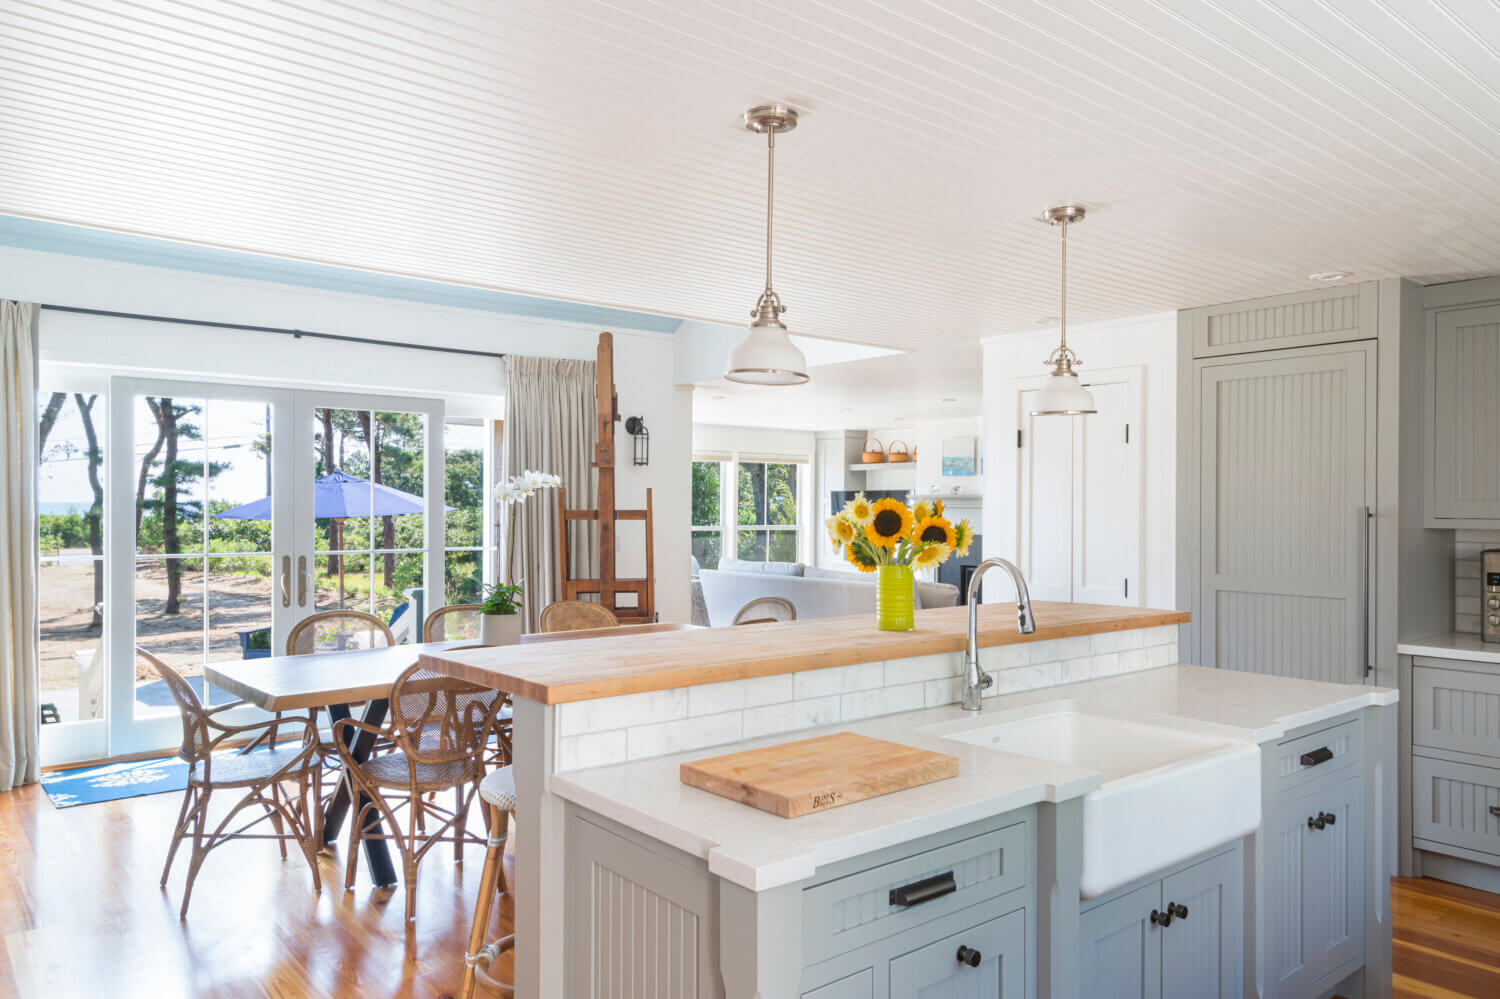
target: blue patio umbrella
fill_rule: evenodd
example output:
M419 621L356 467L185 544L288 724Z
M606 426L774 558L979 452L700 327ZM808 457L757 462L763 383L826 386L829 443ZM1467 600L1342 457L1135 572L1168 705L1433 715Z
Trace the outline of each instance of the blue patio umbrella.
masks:
M349 475L341 471L334 471L316 480L314 487L314 515L316 519L334 518L339 519L372 516L389 516L424 512L424 498L397 489ZM216 519L271 520L271 497L267 496L257 500L213 514ZM453 511L452 506L444 506L445 511Z

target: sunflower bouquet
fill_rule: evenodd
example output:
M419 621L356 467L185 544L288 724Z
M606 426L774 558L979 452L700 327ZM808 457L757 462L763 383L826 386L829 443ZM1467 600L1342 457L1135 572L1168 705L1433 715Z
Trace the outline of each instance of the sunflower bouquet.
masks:
M910 508L898 500L887 498L871 501L860 492L826 523L835 550L862 572L874 572L882 565L908 566L915 569L931 569L941 565L952 554L967 555L975 532L966 518L954 525L945 517L942 499L923 499Z

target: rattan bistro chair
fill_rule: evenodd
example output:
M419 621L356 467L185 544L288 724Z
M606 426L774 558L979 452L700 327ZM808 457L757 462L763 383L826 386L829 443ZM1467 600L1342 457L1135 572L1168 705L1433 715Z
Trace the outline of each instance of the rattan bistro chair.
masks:
M275 719L237 726L226 725L212 717L219 712L245 704L241 700L206 710L194 690L178 672L142 648L136 653L156 671L178 706L184 733L178 756L189 763L188 783L161 877L164 887L181 840L191 835L192 851L179 917L186 918L195 879L208 852L232 839L276 839L285 861L287 840L296 843L311 869L314 889L321 891L316 845L321 833L320 783L321 771L317 729L306 719L284 719L279 723L302 731L298 744L252 752L253 743L236 755L213 756L222 743L232 738L238 740L278 724ZM210 832L208 809L214 791L241 793L237 802ZM230 831L231 824L248 805L264 812ZM252 833L247 831L268 820L273 833ZM289 797L286 784L296 785L296 798Z
M786 599L778 597L761 597L753 599L747 603L737 612L732 621L732 625L741 625L774 622L788 622L796 620L796 611L794 605Z
M619 626L619 621L610 610L597 603L578 600L565 600L552 603L543 609L539 618L540 631L544 633L562 632L615 627Z
M351 718L336 722L333 741L343 761L352 799L361 802L350 826L345 889L353 888L360 843L366 836L394 841L403 861L406 895L405 919L413 919L418 865L432 847L441 842L451 842L458 862L464 844L486 842L466 831L468 812L484 773L484 755L501 701L499 691L412 666L397 679L390 694L390 723L382 730ZM395 751L358 762L349 748L360 731L392 741ZM450 811L427 799L428 794L453 789L455 807ZM366 824L374 812L388 824L389 833L366 832ZM436 823L429 833L427 817ZM405 809L404 822L397 816Z
M480 624L483 613L483 604L457 604L439 608L431 612L425 620L422 633L424 642L436 642L456 640L477 640L480 635Z
M310 656L327 653L390 647L396 644L393 633L385 623L372 614L350 609L337 609L311 614L294 625L287 637L284 653L288 656ZM279 736L279 730L273 726L262 740L275 744ZM307 708L307 716L316 726L319 708ZM325 742L325 755L331 758L334 750ZM275 720L283 720L283 714L276 711Z

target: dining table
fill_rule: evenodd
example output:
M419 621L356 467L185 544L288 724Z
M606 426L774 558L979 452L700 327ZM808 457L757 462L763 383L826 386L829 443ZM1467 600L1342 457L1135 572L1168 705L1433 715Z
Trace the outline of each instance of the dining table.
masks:
M389 709L388 697L397 678L424 654L477 643L471 639L283 656L217 662L204 666L207 682L270 713L326 708L333 724L352 715L352 707L364 703L361 720L375 729L382 727ZM385 839L366 837L363 843L373 882L382 887L394 886L399 881ZM323 844L333 844L351 805L348 783L341 780L324 810ZM374 748L375 736L360 731L349 749L355 762L364 763ZM381 836L384 828L377 810L369 810L364 830L371 836ZM361 796L360 811L369 802Z

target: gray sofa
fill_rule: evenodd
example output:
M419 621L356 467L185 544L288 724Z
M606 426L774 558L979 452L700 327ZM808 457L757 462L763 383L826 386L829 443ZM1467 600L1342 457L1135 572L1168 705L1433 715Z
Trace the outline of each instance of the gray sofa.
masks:
M798 563L776 562L744 562L724 558L716 570L701 569L697 576L709 623L715 627L731 624L735 613L753 598L768 596L781 597L790 601L796 609L798 620L873 613L875 604L874 576L853 571L830 570ZM952 606L958 602L958 589L951 584L919 581L915 585L916 607L921 608Z

